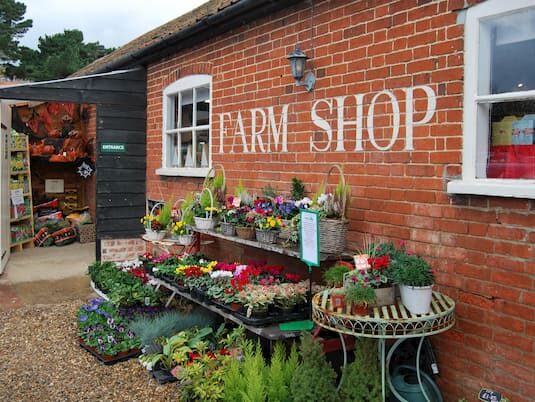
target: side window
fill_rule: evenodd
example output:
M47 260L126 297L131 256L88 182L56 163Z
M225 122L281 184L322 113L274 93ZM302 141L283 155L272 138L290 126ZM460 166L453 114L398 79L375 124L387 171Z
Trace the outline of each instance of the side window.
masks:
M463 180L448 183L448 192L460 193L535 198L533 184L535 180L535 75L532 70L535 63L535 7L533 1L525 0L510 2L491 0L468 9L465 27L465 79L463 145Z
M163 132L162 167L156 171L156 174L174 176L205 176L211 165L210 105L211 99L211 75L191 75L176 81L163 90Z

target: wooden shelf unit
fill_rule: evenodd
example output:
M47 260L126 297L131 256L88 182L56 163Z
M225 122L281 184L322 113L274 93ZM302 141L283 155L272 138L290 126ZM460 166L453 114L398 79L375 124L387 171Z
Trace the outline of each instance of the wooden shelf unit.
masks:
M25 170L13 170L13 165L10 166L10 180L14 177L21 175L25 177L25 182L22 183L23 196L26 209L23 216L13 217L13 210L14 206L10 199L10 233L16 232L15 228L20 227L21 223L29 224L27 235L22 238L15 241L11 241L10 246L12 250L21 250L25 247L29 247L33 246L34 227L33 214L33 205L31 181L30 155L28 138L26 135L17 133L12 129L11 136L10 163L14 162L14 157L18 154L22 153L23 162L25 166ZM10 191L13 190L10 185ZM18 146L13 146L15 144Z

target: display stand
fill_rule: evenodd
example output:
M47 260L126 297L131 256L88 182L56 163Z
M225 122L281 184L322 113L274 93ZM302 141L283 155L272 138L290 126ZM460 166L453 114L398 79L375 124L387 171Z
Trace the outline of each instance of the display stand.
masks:
M375 307L369 315L361 316L350 314L351 306L333 310L330 301L330 290L315 294L312 300L313 308L313 320L320 326L328 330L342 334L378 339L381 361L381 368L383 401L385 401L386 393L386 383L399 401L407 402L393 387L389 374L389 364L395 350L406 338L420 338L416 359L416 372L422 393L428 402L432 402L426 394L422 383L419 363L421 350L425 337L443 332L453 327L455 323L455 303L450 297L438 292L433 292L430 314L418 315L412 315L399 300L394 305ZM386 339L396 340L386 355ZM342 336L340 341L344 342Z
M11 239L10 246L12 250L21 250L25 247L33 245L34 228L30 160L29 144L27 135L17 133L13 130L11 134L10 161L10 231Z

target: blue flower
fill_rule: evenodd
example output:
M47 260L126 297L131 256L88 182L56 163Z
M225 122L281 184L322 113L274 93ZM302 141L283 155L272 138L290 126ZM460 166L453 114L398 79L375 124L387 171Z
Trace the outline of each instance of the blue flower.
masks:
M88 320L88 316L86 315L81 315L79 318L80 322L86 322Z

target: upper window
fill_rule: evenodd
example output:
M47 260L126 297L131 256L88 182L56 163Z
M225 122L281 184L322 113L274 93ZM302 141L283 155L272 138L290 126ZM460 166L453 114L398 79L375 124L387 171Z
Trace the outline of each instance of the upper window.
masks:
M210 114L211 88L211 75L191 75L177 81L165 88L163 92L163 140L162 167L155 172L161 175L205 177L211 165Z
M463 146L463 179L448 183L448 192L530 198L535 198L535 69L535 6L532 0L503 1L499 0L491 0L468 9L465 27L465 76Z

